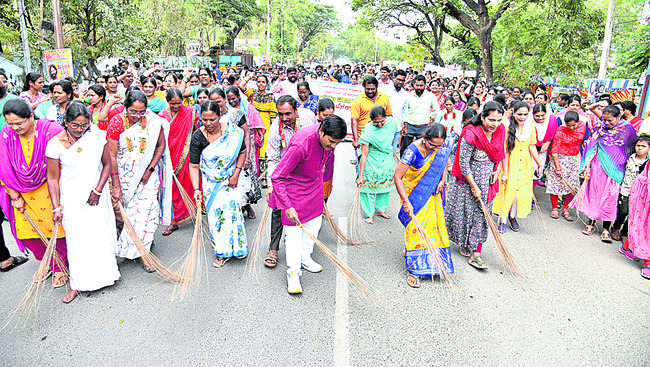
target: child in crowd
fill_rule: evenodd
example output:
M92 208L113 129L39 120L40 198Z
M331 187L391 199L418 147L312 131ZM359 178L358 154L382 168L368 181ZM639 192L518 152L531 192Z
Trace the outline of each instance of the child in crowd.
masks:
M623 242L627 241L628 231L629 197L631 185L639 174L644 170L648 160L648 151L650 147L650 136L645 135L638 138L635 144L635 153L630 156L625 165L625 172L618 199L617 213L617 217L611 228L611 236L613 240L620 240Z

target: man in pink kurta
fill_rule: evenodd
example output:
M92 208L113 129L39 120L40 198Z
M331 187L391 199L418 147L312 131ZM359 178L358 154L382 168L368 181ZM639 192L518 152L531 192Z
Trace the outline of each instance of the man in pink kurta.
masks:
M286 236L286 251L288 292L293 294L303 292L300 283L301 269L303 268L311 272L320 272L323 268L311 258L314 243L306 232L317 236L321 225L324 193L323 186L323 168L334 149L346 135L347 127L344 120L334 114L324 119L320 125L313 125L299 130L291 139L278 165L271 176L273 190L269 202L270 207L281 209L282 213L282 222Z

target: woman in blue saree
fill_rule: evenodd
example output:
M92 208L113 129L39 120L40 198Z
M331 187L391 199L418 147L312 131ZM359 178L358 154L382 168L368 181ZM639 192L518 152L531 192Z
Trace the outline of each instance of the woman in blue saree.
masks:
M204 201L207 214L211 237L216 258L212 266L221 267L233 256L239 259L245 258L248 253L244 219L241 208L244 198L245 189L243 180L239 180L245 157L244 131L235 124L228 124L222 128L220 121L220 107L217 102L208 100L204 102L201 108L201 119L204 125L192 135L190 146L190 177L194 191L193 196L198 207ZM199 177L201 177L202 191L199 187Z
M403 205L398 217L405 227L405 253L408 275L407 282L409 286L416 288L420 287L420 278L426 278L441 274L442 270L430 253L426 245L419 235L415 225L411 219L413 215L421 224L434 246L444 265L444 273L449 274L454 272L444 214L443 206L442 193L446 179L448 162L454 147L455 139L451 137L446 139L446 129L442 124L434 123L428 127L424 133L423 137L413 142L405 151L396 170L394 177L396 188Z

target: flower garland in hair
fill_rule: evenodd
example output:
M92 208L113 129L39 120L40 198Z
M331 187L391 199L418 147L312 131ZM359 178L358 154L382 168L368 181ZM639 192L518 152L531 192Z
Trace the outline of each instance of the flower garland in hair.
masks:
M286 149L287 145L286 142L286 138L284 132L284 128L283 130L284 125L281 121L277 121L279 122L278 127L279 125L279 132L281 139L281 143L282 149ZM294 133L298 131L300 127L299 122L299 118L297 115L296 119Z

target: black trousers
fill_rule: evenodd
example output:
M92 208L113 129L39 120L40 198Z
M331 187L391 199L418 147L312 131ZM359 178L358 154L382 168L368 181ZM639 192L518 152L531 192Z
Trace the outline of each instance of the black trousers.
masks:
M7 260L11 257L10 253L7 247L6 248L3 232L1 226L1 225L5 220L5 216L1 209L0 212L0 262ZM10 209L13 210L13 208Z
M270 250L279 251L280 241L282 237L283 233L283 227L281 217L281 209L272 209L271 228L271 233Z
M421 138L428 125L412 125L407 123L408 127L408 133L401 136L400 149L400 158L404 153L404 152L413 141L417 139Z
M619 194L617 205L617 217L610 229L620 229L620 233L622 237L627 237L628 233L628 225L629 203L629 196L624 196ZM610 222L604 222L604 227L609 228Z

